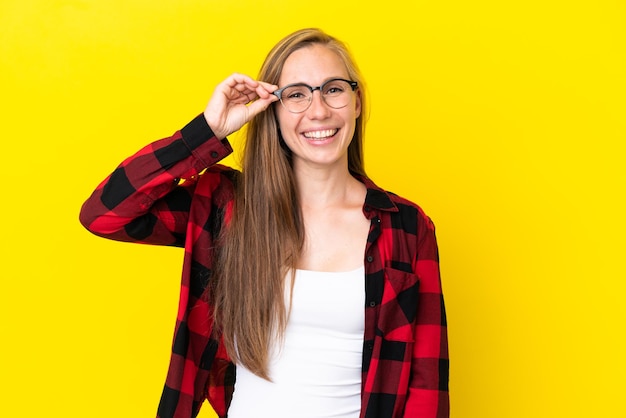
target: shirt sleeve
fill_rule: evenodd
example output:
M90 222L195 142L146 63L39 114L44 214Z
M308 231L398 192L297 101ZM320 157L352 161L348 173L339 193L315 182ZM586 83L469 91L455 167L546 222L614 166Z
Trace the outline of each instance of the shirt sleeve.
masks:
M216 163L232 152L230 144L225 140L217 139L201 114L172 136L151 143L121 163L95 190L82 206L79 218L84 227L94 234L114 240L163 245L183 246L191 202L196 182L194 180L202 171Z
M407 399L403 416L407 418L449 418L449 405L448 378L449 366L447 332L447 323L440 276L438 249L435 234L434 223L420 210L418 217L418 244L417 253L414 264L414 270L420 281L419 296L419 304L416 321L415 338Z

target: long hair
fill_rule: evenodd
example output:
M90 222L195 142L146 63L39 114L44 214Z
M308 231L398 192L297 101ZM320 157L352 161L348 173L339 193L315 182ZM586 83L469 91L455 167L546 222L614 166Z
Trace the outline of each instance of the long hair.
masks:
M227 352L232 360L244 366L256 375L269 380L267 363L272 342L282 340L288 317L284 296L286 275L294 271L304 243L304 227L291 160L291 153L280 136L275 110L276 103L255 117L248 124L242 162L242 172L235 185L235 198L232 216L220 239L211 290L215 311L215 325L221 334ZM357 67L346 46L341 42L318 29L303 29L285 37L269 53L260 71L258 79L277 85L286 59L296 50L316 44L324 46L337 53L345 64L350 77L362 90L363 82ZM348 167L351 173L364 176L362 143L363 133L364 95L361 90L362 113L356 121L355 132L348 150Z

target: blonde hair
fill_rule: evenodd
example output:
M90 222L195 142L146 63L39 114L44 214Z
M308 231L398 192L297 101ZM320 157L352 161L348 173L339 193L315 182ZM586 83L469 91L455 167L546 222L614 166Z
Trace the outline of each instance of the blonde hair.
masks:
M248 125L242 163L242 173L236 183L232 217L220 240L211 289L215 312L215 325L220 332L230 358L259 376L268 379L268 350L275 339L283 336L288 314L284 299L284 277L294 270L304 244L304 228L291 161L291 153L280 136L274 104L251 120ZM318 29L302 29L285 37L270 51L260 71L258 79L277 85L286 60L294 51L313 45L321 45L337 53L345 64L349 77L363 88L363 79L346 45ZM365 176L362 145L363 141L365 98L360 91L362 115L357 118L354 135L348 150L348 169L355 175Z

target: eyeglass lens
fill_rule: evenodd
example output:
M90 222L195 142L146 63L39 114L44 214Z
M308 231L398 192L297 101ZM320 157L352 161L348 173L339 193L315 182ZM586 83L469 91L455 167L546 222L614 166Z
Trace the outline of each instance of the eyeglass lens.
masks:
M317 90L305 84L298 84L285 87L280 97L282 103L288 111L295 113L303 112L309 107L312 101L313 93L311 90ZM350 93L353 89L350 83L344 80L330 80L319 87L322 97L326 104L331 107L336 109L344 107L350 102L351 97Z

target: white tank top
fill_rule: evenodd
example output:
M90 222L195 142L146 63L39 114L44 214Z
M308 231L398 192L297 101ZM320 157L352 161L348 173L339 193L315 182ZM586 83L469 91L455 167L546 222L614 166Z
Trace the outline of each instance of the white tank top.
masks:
M283 347L272 348L269 368L270 382L256 376L242 366L237 365L235 390L228 414L230 418L359 418L361 403L361 376L365 302L364 279L364 267L348 272L321 272L302 270L296 270L291 312L286 329ZM286 301L289 302L289 289L286 289Z

